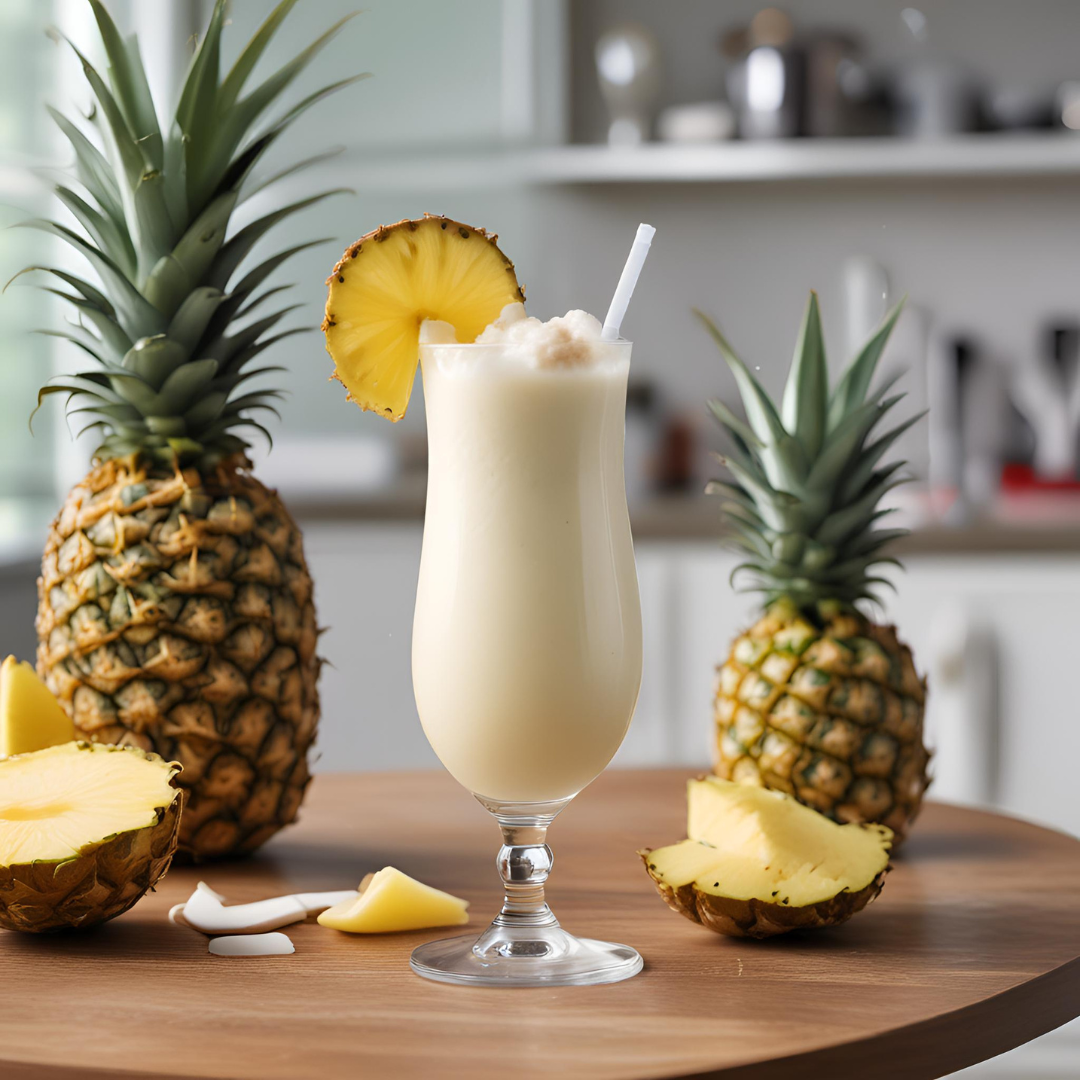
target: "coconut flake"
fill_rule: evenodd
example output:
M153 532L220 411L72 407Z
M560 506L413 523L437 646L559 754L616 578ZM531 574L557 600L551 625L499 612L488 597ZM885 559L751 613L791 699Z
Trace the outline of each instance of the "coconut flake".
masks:
M216 937L210 940L208 948L210 954L221 956L254 956L285 955L294 953L295 949L289 937L283 933L273 932L272 933L237 935Z
M183 915L186 904L180 903L172 906L168 913L168 918L173 924L194 929L186 920Z
M347 899L355 898L360 889L293 894L293 898L303 904L308 915L313 915Z
M208 935L231 934L261 934L279 927L302 921L309 916L357 895L357 890L352 890L289 894L251 903L227 905L224 897L214 891L204 882L200 882L187 902L170 908L169 919L176 925L185 926Z

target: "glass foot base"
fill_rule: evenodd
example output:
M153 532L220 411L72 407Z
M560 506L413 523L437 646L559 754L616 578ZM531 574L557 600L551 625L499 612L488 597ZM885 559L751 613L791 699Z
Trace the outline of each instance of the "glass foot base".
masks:
M468 936L437 940L418 947L411 955L410 966L417 975L437 981L459 984L513 987L608 984L628 979L643 969L642 957L629 946L573 937L556 925L541 932L493 927L478 939Z

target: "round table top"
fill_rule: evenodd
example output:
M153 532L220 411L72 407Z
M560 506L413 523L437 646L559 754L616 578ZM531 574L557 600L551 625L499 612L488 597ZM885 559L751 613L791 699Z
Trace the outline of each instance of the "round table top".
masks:
M414 945L458 930L367 936L341 934L310 922L285 928L297 951L284 957L236 958L209 956L206 937L168 923L166 913L203 879L234 902L291 892L352 888L365 873L388 864L470 899L476 933L497 910L500 896L494 862L499 832L484 810L447 776L437 772L316 776L300 821L247 861L172 869L157 890L124 916L96 930L48 937L0 933L0 1076L14 1078L109 1077L345 1078L520 1077L652 1078L657 1077L936 1077L1000 1053L1080 1015L1080 841L1005 816L929 804L875 904L843 927L760 942L718 937L666 908L634 852L685 835L684 771L611 771L567 808L549 834L556 858L548 899L570 932L633 944L645 956L645 971L623 984L587 988L481 989L433 984L410 973L407 959Z

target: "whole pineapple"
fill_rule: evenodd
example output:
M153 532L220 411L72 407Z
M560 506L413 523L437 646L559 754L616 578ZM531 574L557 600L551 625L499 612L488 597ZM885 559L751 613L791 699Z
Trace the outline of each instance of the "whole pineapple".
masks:
M96 141L63 116L52 113L75 150L75 176L83 194L60 184L55 190L83 231L46 221L26 222L67 240L92 266L98 285L61 269L41 267L68 287L51 290L73 306L79 320L56 333L75 342L94 362L88 370L52 379L39 395L66 394L69 416L80 416L103 433L90 474L72 490L49 533L39 583L38 670L88 739L132 745L184 764L180 782L186 789L179 850L196 859L250 851L295 818L309 779L307 756L319 719L316 615L300 532L277 495L250 475L241 429L264 430L253 415L272 408L277 390L249 389L249 380L277 369L253 367L256 356L292 331L269 333L292 308L250 318L279 288L259 289L272 272L305 244L276 254L236 274L257 241L276 223L328 193L277 209L226 236L240 199L310 161L260 181L252 169L294 120L347 79L308 97L272 122L258 120L342 24L337 24L270 78L241 96L256 63L295 0L278 3L223 80L218 72L226 3L219 0L189 69L170 132L160 131L135 38L123 40L101 3L90 0L109 61L107 81L78 53L96 101Z
M779 411L715 326L701 314L735 377L748 421L744 422L719 401L710 406L732 443L722 460L733 480L712 482L709 489L721 496L733 543L748 556L739 568L766 599L763 616L734 642L729 658L719 669L715 707L717 731L715 772L722 777L782 790L836 820L885 823L902 839L918 812L927 783L928 753L923 742L925 683L916 673L910 650L897 639L894 628L875 624L858 605L877 600L873 588L885 580L872 574L875 564L898 561L883 552L904 530L878 528L881 498L899 483L900 462L878 465L890 446L918 417L876 436L875 427L903 395L885 397L891 384L869 391L874 371L901 308L893 309L829 393L818 301L811 293Z

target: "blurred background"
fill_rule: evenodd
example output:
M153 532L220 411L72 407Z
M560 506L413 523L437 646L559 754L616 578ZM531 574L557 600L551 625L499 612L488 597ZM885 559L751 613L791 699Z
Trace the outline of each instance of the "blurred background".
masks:
M1071 676L1080 599L1080 49L1080 6L1070 0L927 0L920 3L793 0L781 11L750 0L368 0L365 11L332 45L295 94L363 69L375 76L318 107L290 144L290 154L340 146L319 180L353 190L288 221L280 241L333 238L278 273L304 305L295 322L318 327L326 274L345 245L381 223L437 211L497 231L528 290L530 313L546 318L578 306L602 315L638 221L652 222L659 232L624 331L636 342L628 416L627 472L645 617L646 669L638 711L618 763L706 765L709 757L713 669L755 602L732 591L718 510L702 493L717 438L706 419L706 398L735 400L734 385L689 309L709 311L771 391L780 389L808 288L819 290L834 373L897 298L910 297L884 366L906 369L907 410L932 409L899 448L914 479L895 504L913 534L899 546L907 568L886 608L928 673L937 798L992 805L1080 834L1074 772L1080 757L1080 725ZM276 349L290 396L271 457L258 447L260 476L280 489L303 526L325 627L321 769L378 769L435 765L413 706L409 665L410 626L421 538L426 456L422 399L396 427L346 403L316 330ZM57 410L46 406L27 430L39 383L76 362L68 344L29 332L63 316L22 278L0 300L0 651L32 656L35 558L61 495L85 470L89 447L72 440ZM96 57L90 8L78 0L4 0L0 7L0 226L56 208L34 172L64 155L44 105L89 104L78 66L43 33L54 22ZM112 0L117 21L139 33L157 93L171 95L210 7L206 0ZM0 232L0 278L43 259L49 242L33 231ZM353 0L320 0L295 13L282 52L355 7ZM979 1075L1069 1075L1040 1041L1019 1066L1004 1058ZM234 52L271 8L271 0L234 0L228 44ZM317 179L306 173L274 190L275 200L310 191Z

